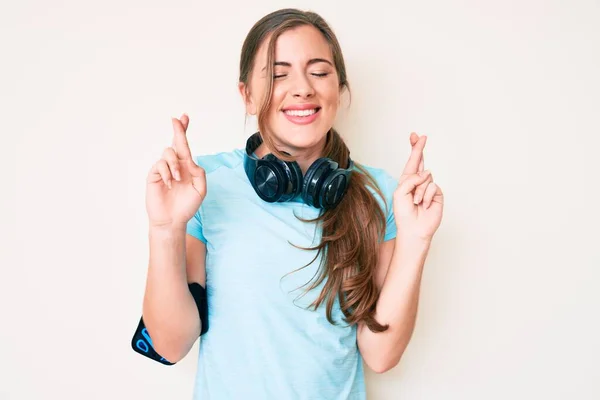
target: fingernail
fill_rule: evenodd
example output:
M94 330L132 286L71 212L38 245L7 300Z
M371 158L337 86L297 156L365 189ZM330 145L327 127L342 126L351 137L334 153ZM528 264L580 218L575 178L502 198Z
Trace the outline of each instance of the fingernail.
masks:
M168 189L172 189L172 184L170 179L168 180L167 181L167 186L170 188Z
M421 200L420 194L419 196L418 194L414 196L414 204L419 204Z
M175 179L178 181L182 180L181 179L180 174L178 170L175 170L174 173Z

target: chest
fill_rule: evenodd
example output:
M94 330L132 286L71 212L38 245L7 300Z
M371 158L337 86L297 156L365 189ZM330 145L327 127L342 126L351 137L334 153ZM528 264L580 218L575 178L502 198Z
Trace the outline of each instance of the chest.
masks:
M317 251L303 249L316 246L320 241L320 230L316 222L307 222L302 219L313 219L318 216L318 210L301 203L265 203L253 193L245 193L228 196L225 192L217 199L204 203L202 208L203 232L207 240L207 253L206 264L207 284L212 292L226 296L250 299L271 304L279 300L300 302L304 305L310 304L318 294L316 290L301 299L297 298L307 286L302 287L313 279L319 271L321 256L317 256Z

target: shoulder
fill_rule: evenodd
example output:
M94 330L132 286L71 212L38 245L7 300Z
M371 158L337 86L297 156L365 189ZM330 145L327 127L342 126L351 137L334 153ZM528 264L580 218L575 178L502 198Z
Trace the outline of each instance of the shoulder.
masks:
M395 190L399 181L391 175L388 171L382 168L372 166L359 163L355 163L355 167L354 170L358 172L365 173L373 180L377 187L382 193L385 198L390 198ZM371 183L368 179L367 184ZM370 187L371 190L374 191L374 189Z
M212 154L196 155L193 158L196 164L204 169L206 174L208 175L224 168L227 169L232 170L238 167L243 161L243 149L233 149L233 150L215 153Z
M367 166L363 164L359 164L360 169L371 177L377 187L378 190L370 186L372 183L368 181L367 186L379 204L386 217L386 222L385 235L383 239L384 242L388 241L396 236L396 225L393 207L393 196L398 186L398 180L392 176L389 172L382 168L376 168L371 166Z

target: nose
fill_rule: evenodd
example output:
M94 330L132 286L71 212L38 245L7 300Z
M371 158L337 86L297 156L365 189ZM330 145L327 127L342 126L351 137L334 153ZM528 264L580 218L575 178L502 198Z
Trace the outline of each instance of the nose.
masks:
M303 75L299 75L294 81L292 88L292 95L296 98L309 98L313 96L315 92L313 87L307 77Z

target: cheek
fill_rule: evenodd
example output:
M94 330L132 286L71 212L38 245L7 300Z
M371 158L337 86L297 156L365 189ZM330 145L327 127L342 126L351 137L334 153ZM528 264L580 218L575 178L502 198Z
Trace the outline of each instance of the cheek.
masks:
M276 109L281 106L285 99L288 92L287 87L286 89L285 85L275 83L273 87L272 96L272 103L275 108Z
M328 87L326 91L323 92L322 100L326 103L328 108L334 112L336 111L339 105L340 99L340 94L339 90L336 86L332 87Z
M274 85L272 94L271 99L271 105L269 110L269 114L271 118L277 117L279 113L279 108L283 106L286 96L287 91L283 87L283 85Z
M337 82L338 81L333 79L326 82L322 82L322 84L320 88L320 92L322 99L328 103L337 104L339 100L340 95L340 91Z

